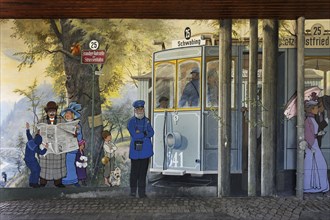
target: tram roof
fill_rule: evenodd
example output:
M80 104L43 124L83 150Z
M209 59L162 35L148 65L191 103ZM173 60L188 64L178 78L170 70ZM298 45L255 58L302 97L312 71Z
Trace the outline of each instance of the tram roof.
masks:
M264 0L207 0L203 1L199 0L124 0L91 0L87 1L83 0L61 0L51 1L29 0L0 0L0 18L12 18L16 19L21 18L123 18L156 19L243 19L256 18L263 19L270 18L285 19L289 20L304 17L307 19L330 19L330 0L272 0L268 1Z

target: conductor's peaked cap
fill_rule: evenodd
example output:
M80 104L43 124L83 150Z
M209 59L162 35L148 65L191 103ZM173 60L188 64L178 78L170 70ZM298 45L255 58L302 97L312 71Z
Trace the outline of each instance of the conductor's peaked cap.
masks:
M194 67L191 71L190 73L200 73L199 68L198 67Z
M145 101L143 100L137 100L133 103L133 107L136 108L140 107L144 107L145 103Z

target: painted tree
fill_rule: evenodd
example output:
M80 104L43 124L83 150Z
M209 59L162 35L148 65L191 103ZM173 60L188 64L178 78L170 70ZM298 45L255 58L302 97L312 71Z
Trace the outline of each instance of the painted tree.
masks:
M17 167L17 169L21 174L21 167L22 167L24 162L23 162L25 154L25 141L22 133L19 133L17 140L16 149L17 147L17 152L18 152L16 157L15 159L15 163Z
M120 105L107 106L103 113L104 117L104 120L109 124L110 129L109 127L110 132L112 132L113 136L113 140L115 143L120 135L121 141L124 139L123 130L126 129L128 120L132 117L132 112L131 110L132 106L132 101L128 99L128 100ZM117 132L115 134L114 130L115 131Z
M26 89L15 89L13 92L26 97L31 104L31 108L27 109L30 110L31 110L33 114L33 129L35 129L37 127L35 126L39 119L38 120L38 115L37 111L39 106L40 106L40 100L41 100L40 96L37 95L37 80L35 79L32 85L28 86L28 88ZM35 132L34 130L33 132Z
M11 36L18 39L23 39L28 49L26 51L15 54L22 57L22 63L17 67L21 70L24 67L30 67L36 62L42 60L50 60L50 64L46 70L48 76L52 77L54 81L54 90L59 94L66 94L67 102L75 101L81 104L83 108L81 112L82 114L81 121L84 137L87 141L87 152L96 151L90 148L92 141L90 135L91 128L88 119L92 114L92 108L96 116L102 113L101 106L107 99L105 98L119 89L123 82L126 72L138 74L151 70L151 52L156 50L152 43L154 39L163 40L174 30L169 27L164 20L137 20L129 19L125 20L117 19L112 20L106 19L55 19L45 20L35 19L33 20L13 20L14 34ZM93 70L89 65L81 64L80 57L80 51L84 49L89 49L89 42L96 39L100 44L100 49L106 50L106 63L98 68L101 69L102 75L96 75L94 82L92 79ZM96 123L94 141L96 150L99 146L101 141L101 132L103 128L102 124ZM94 92L94 106L92 106L92 100Z
M232 24L232 35L233 39L237 39L242 41L249 36L249 20L247 19L233 19ZM279 23L279 37L283 37L295 35L295 26L296 26L294 21L286 20L280 20ZM200 25L206 25L214 29L213 33L216 38L219 32L219 20L199 20L195 22ZM258 19L258 32L261 33L262 31L262 19Z

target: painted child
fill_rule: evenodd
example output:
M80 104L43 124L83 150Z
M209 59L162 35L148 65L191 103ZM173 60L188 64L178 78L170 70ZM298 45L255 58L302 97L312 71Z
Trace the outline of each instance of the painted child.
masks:
M85 140L81 140L77 143L79 144L79 149L76 154L75 160L77 175L78 179L84 187L85 185L86 187L87 171L86 169L87 165L87 157L86 157L84 152L85 144Z
M36 152L39 155L44 155L47 151L48 144L45 144L45 148L44 146L40 146L42 143L42 138L39 133L36 134L34 138L32 136L30 132L30 126L28 122L26 122L26 133L28 141L26 144L24 160L26 164L26 166L30 169L29 186L33 188L37 188L40 187L39 182L40 173L41 169L38 161L35 156Z
M104 151L104 156L108 157L109 159L109 161L105 164L104 165L104 180L105 185L110 186L111 186L109 179L111 172L114 171L115 161L115 152L117 149L116 145L112 142L112 137L110 132L106 130L102 132L102 137L104 141L103 147Z
M305 149L304 172L304 192L310 193L325 192L329 191L329 183L327 175L327 165L324 157L319 147L317 139L318 131L319 126L315 119L315 115L318 114L318 102L314 100L305 101L305 110L306 114L305 125L305 139L309 147Z

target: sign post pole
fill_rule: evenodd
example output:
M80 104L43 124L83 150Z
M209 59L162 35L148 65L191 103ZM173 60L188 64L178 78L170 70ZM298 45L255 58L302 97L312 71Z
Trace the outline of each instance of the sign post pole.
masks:
M94 95L95 97L94 91L95 87L94 82L95 84L95 76L96 64L93 64L91 65L92 69L92 121L91 138L91 156L92 160L91 161L91 167L93 170L93 158L94 144L95 140L94 142L94 107L95 103L94 98L95 100Z
M95 40L91 40L89 44L90 50L83 50L82 52L81 59L81 63L84 64L89 64L92 69L92 101L91 118L92 116L91 125L91 167L92 171L94 169L93 164L94 159L93 156L94 147L95 143L94 136L94 119L95 111L94 113L95 99L95 75L97 68L97 64L104 64L105 60L105 50L97 50L99 47L99 42Z

